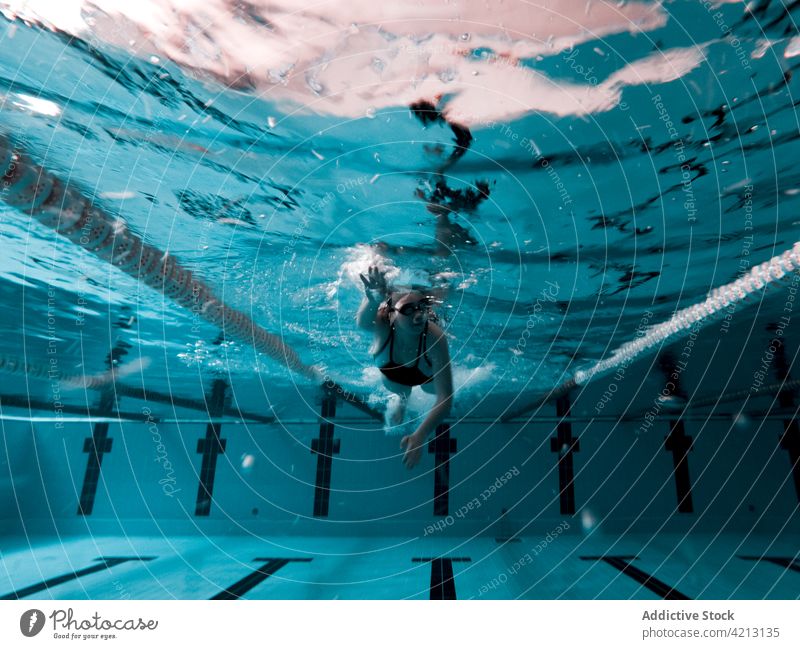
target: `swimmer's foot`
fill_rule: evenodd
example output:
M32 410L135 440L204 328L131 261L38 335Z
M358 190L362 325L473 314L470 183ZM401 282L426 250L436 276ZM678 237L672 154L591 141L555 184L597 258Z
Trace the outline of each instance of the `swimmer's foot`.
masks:
M386 411L386 426L391 427L398 426L402 424L405 417L408 398L400 395L394 394L390 396Z

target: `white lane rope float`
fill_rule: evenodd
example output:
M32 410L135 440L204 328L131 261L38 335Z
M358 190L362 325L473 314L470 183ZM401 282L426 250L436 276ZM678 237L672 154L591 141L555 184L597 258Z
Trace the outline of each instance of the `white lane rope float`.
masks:
M748 304L750 298L789 284L794 290L791 298L793 302L800 278L800 242L796 242L793 247L753 268L737 280L712 290L705 300L678 311L666 321L649 327L641 336L620 346L608 357L587 368L576 371L570 378L543 395L503 417L503 421L517 418L544 404L615 370L630 363L635 359L673 342Z

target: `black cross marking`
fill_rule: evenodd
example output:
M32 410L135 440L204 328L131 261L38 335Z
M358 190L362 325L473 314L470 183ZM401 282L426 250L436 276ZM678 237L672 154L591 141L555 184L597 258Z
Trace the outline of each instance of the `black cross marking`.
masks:
M108 422L97 422L94 427L92 437L84 439L83 452L89 454L77 512L78 516L87 516L92 514L94 504L99 481L103 456L111 451L113 440L107 436L109 426Z
M557 416L562 419L557 425L557 437L550 437L551 451L559 454L558 462L560 497L560 510L562 514L575 514L574 470L573 461L573 453L581 450L578 438L572 438L571 422L569 420L571 404L568 395L563 395L557 399L556 404Z
M438 558L413 558L411 562L431 562L430 600L457 600L452 562L468 562L472 559L464 557L440 557Z
M29 596L90 574L109 569L126 562L135 561L151 561L157 557L137 557L100 557L94 560L102 562L89 567L57 576L19 590L0 596L0 600L7 600L20 599Z
M245 577L209 599L213 600L230 600L239 599L256 586L285 566L291 562L310 562L312 558L257 558L253 561L258 561L267 562Z
M333 455L340 453L340 439L334 439L334 425L332 419L336 413L336 394L331 390L326 390L322 402L319 438L312 440L311 452L317 454L317 467L316 472L313 517L327 517L329 512L330 490Z
M84 438L83 452L88 454L87 464L77 511L78 516L87 516L92 514L101 472L101 467L104 454L111 452L113 440L108 437L109 422L99 422L94 425L91 438ZM112 416L117 406L116 393L113 384L102 391L96 411L102 416ZM127 353L130 345L123 341L118 341L112 348L106 359L106 366L111 370Z
M783 421L784 430L779 439L780 448L788 452L796 497L800 503L800 427L794 416L792 419ZM780 337L781 344L777 346L775 354L774 369L776 377L779 381L784 382L791 380L789 369L789 364L786 357L785 345ZM778 400L781 408L794 408L795 404L794 393L790 390L781 390L778 394ZM767 329L776 330L778 326L774 323Z
M665 439L665 449L672 452L674 468L674 473L678 504L678 511L682 513L693 513L693 505L689 467L688 454L692 447L692 437L686 435L683 420L670 421L670 433Z
M796 572L800 572L800 562L798 562L797 558L789 557L750 556L737 555L739 559L753 561L766 561L782 567Z
M501 514L497 522L499 533L495 538L495 543L518 543L523 540L515 534L512 525L509 520L507 508L501 508Z
M208 423L205 438L198 440L197 453L202 454L202 459L195 514L199 516L209 516L211 507L213 490L218 454L224 454L226 447L226 440L221 438L221 423ZM208 413L211 418L218 418L223 414L227 384L222 379L215 379L212 385L211 395L208 400Z
M800 501L800 427L795 419L783 421L784 427L784 431L780 438L780 448L787 451L789 458L797 500Z
M687 600L692 598L690 598L651 575L632 565L629 561L637 558L633 556L585 556L579 557L583 560L590 561L603 561L639 583L664 599L671 600Z
M428 445L428 452L434 454L435 458L434 489L434 516L447 516L449 512L449 456L457 451L457 440L450 437L450 427L447 423L438 425L435 437Z

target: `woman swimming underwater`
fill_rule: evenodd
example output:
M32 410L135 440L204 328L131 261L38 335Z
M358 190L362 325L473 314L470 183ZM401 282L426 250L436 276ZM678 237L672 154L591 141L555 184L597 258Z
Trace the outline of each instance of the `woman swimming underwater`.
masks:
M453 393L448 343L442 330L431 317L432 298L416 291L396 292L388 288L383 272L376 267L369 267L368 277L361 276L366 292L356 317L357 326L374 331L372 352L381 371L386 388L399 396L399 406L392 414L390 423L397 425L403 421L407 400L413 387L418 385L425 391L436 395L436 402L414 433L401 438L401 449L405 449L403 464L410 469L419 462L425 440L450 413Z

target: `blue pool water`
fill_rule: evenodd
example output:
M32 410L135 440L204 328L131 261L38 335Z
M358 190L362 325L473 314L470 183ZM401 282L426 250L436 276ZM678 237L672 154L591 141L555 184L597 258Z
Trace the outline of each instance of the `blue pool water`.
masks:
M748 297L629 356L613 353L774 259L796 244L800 187L796 92L800 45L795 4L778 2L566 2L555 11L512 2L494 10L470 4L396 2L388 16L376 16L368 2L351 10L214 1L192 11L154 0L141 12L112 3L0 4L0 161L30 170L29 186L70 187L58 209L68 214L72 198L90 205L103 234L72 232L22 201L20 177L4 187L0 210L0 412L2 416L0 592L11 598L209 598L217 595L264 598L673 598L796 598L800 593L797 553L800 443L796 423L796 272L756 281ZM387 393L368 350L372 335L355 327L363 271L379 263L397 286L421 286L441 299L437 310L450 347L455 393L452 414L412 473L402 468L399 438L383 430ZM159 282L141 257L121 252L115 236L183 268ZM348 392L328 393L285 358L291 352ZM414 392L409 417L424 416L434 398ZM574 380L608 358L617 359L591 381ZM183 271L207 291L192 304ZM207 305L225 304L224 324ZM129 557L106 566L101 557Z

